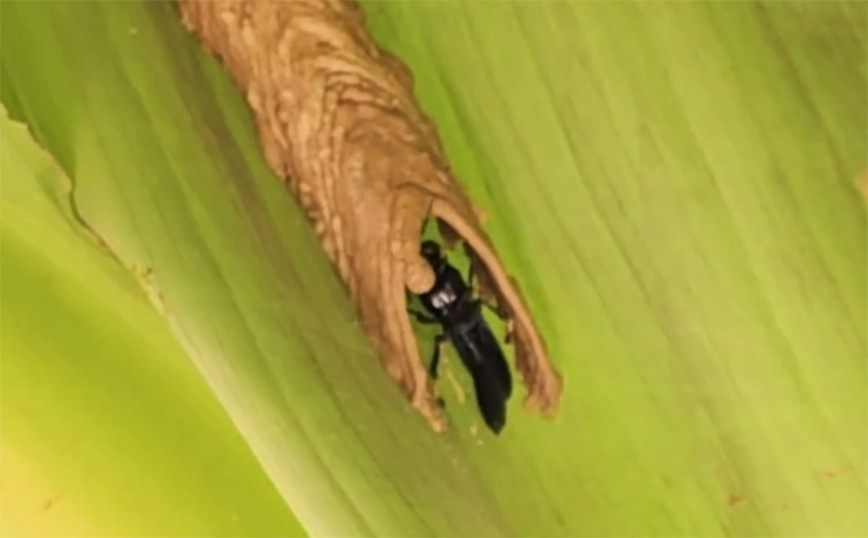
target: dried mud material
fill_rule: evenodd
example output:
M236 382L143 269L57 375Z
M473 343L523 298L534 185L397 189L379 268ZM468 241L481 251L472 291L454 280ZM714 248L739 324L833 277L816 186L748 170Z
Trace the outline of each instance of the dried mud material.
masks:
M382 359L383 366L433 428L440 431L446 424L433 395L406 308L406 289L418 294L433 287L434 275L419 253L421 232L425 219L435 216L446 238L464 240L484 295L493 298L502 317L507 319L516 353L516 366L527 389L525 406L551 417L558 405L563 381L549 362L546 347L515 281L506 272L464 192L450 172L434 127L414 103L411 73L395 58L377 47L365 28L362 13L355 3L343 1L216 1L178 0L183 22L225 66L252 108L264 154L272 170L284 180L309 217L326 252L349 291L365 330Z

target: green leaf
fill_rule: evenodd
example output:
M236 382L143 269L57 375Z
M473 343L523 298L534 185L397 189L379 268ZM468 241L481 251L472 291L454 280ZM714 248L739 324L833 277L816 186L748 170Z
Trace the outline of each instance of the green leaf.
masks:
M70 207L70 183L55 162L35 144L24 126L10 122L4 109L0 121L0 170L3 180L0 202L0 254L2 258L2 370L0 458L2 531L4 535L186 535L233 536L242 535L305 534L202 379L134 280L81 226Z
M491 235L540 315L553 358L565 371L565 400L558 427L525 433L525 454L538 447L532 481L558 520L525 508L530 493L492 483L500 501L527 532L596 535L816 534L857 536L866 532L866 218L853 181L866 170L866 6L852 3L772 3L416 2L366 4L372 29L386 47L409 62L423 106L436 118L450 157L474 199L490 213Z
M128 269L141 276L181 343L289 506L312 535L864 535L866 478L866 217L853 181L866 170L866 5L858 3L365 2L374 36L411 66L422 106L437 122L454 170L489 217L489 231L503 259L521 284L566 383L562 410L552 423L524 413L515 397L505 433L497 441L482 430L473 405L462 405L448 381L442 386L453 427L445 436L432 434L387 379L355 321L350 304L296 204L262 162L246 106L217 66L180 27L174 6L163 3L5 3L1 26L0 91L13 116L26 122L74 182L77 213ZM4 288L32 289L23 269L3 278ZM191 420L194 410L179 408L175 420Z

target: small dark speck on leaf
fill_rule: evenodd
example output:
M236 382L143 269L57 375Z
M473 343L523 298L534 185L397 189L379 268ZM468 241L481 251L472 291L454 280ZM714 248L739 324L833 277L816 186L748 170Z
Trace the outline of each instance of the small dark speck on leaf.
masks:
M836 478L844 474L850 470L850 466L844 466L832 469L827 469L822 471L822 475L827 478Z
M53 508L61 498L58 496L54 496L44 501L40 506L40 512L47 512Z

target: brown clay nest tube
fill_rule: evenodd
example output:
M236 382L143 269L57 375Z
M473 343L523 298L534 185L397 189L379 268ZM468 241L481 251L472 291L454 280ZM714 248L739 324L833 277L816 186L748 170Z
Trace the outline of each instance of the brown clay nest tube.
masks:
M217 1L179 0L183 22L223 64L252 107L264 154L272 170L282 178L309 217L326 252L349 291L366 332L381 357L384 367L417 409L438 432L444 428L443 414L436 404L406 308L406 290L418 294L429 290L434 285L434 274L419 253L421 231L426 218L435 217L447 239L463 238L481 286L480 294L493 298L502 317L507 320L516 350L516 366L527 389L525 406L549 416L555 412L562 389L561 379L549 362L545 345L517 285L504 268L465 193L451 173L434 127L414 103L411 73L397 60L377 46L365 29L361 11L354 2L321 0L297 1L240 0Z

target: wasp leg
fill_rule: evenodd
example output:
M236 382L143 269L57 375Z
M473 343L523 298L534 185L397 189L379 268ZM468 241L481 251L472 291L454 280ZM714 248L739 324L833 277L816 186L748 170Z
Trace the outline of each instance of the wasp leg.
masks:
M432 379L436 380L438 377L438 368L442 344L447 340L446 334L440 334L435 336L434 341L434 347L433 356L429 368L429 374Z
M486 307L494 314L499 318L503 318L502 314L499 308L491 303L482 299L480 299L482 305Z
M499 308L487 301L483 297L476 300L482 305L486 307L499 318L503 318ZM472 290L474 289L474 285L475 275L474 268L472 260L469 265L468 276L468 280L467 278L469 288Z
M407 310L419 323L426 324L435 324L439 323L437 320L419 311L412 309L408 308Z

